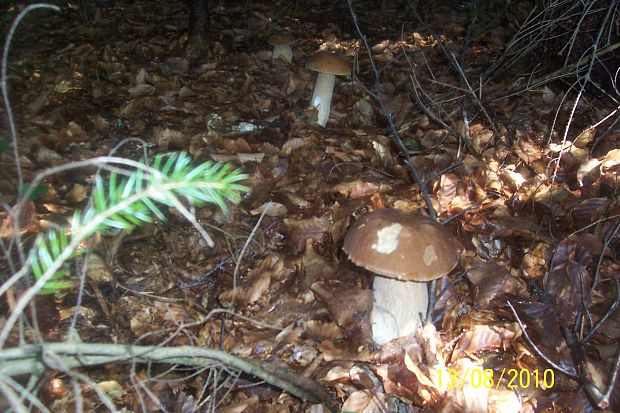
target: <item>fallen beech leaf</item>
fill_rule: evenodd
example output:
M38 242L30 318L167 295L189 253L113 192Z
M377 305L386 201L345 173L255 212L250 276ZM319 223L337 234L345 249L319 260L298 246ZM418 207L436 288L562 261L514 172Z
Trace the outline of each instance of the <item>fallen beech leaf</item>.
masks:
M589 305L590 301L587 296L585 298L582 293L588 290L590 283L590 276L588 271L584 265L573 261L565 261L553 267L545 279L545 283L548 293L555 298L556 303L563 303L557 309L560 314L566 321L570 323L574 322L578 311L585 305Z
M620 165L620 149L613 149L606 154L603 160L602 165L602 171L604 174L611 173L618 173L618 168Z
M402 358L398 364L382 364L376 368L377 375L381 377L386 394L390 395L394 395L400 398L424 407L428 403L434 401L433 395L420 385L417 376L406 367Z
M289 240L295 247L296 253L305 250L306 240L310 239L319 244L323 243L329 239L330 220L328 215L326 214L320 218L314 217L307 219L300 220L284 219L284 222L288 229L287 231Z
M132 97L136 98L151 95L155 92L155 87L151 85L147 84L140 84L133 87L129 88L128 92Z
M257 208L250 211L251 215L257 215L261 214L265 211L265 215L272 217L283 216L287 214L288 210L285 205L275 202L266 202Z
M93 252L89 252L87 255L88 262L86 275L89 280L97 284L110 283L112 282L114 278L104 261L98 253Z
M320 298L325 304L330 314L337 324L343 328L352 341L363 343L369 342L372 336L368 315L372 307L373 299L371 290L343 284L337 280L328 280L312 284L311 288Z
M458 360L455 365L450 366L457 384L448 389L445 397L453 411L464 413L490 413L488 409L488 397L489 389L479 383L472 384L472 377L483 377L483 370L482 366L474 364L471 360L465 358Z
M522 404L519 397L515 393L513 390L504 390L490 389L487 397L488 403L488 409L489 413L517 413L522 411Z
M326 362L330 362L338 360L355 361L370 361L372 354L365 345L363 348L358 347L352 348L346 340L335 342L331 340L324 340L318 346Z
M73 307L61 309L58 311L59 315L59 320L62 321L70 318L76 316L82 317L81 323L90 323L96 320L96 316L97 318L99 314L92 309L88 307L80 306L75 306Z
M282 153L286 155L290 154L294 151L298 150L310 144L309 140L306 138L293 138L286 141L281 148Z
M485 351L491 351L506 348L515 335L513 331L507 329L499 326L477 325L470 330L465 332L460 338L451 356L452 361L458 360L459 358Z
M102 132L106 131L109 127L107 120L100 115L96 115L92 120L93 125L97 131L102 133Z
M600 169L599 167L603 162L595 158L587 161L581 164L578 169L576 173L577 179L582 187L591 185L600 175Z
M603 251L603 244L600 238L596 235L587 233L584 233L570 236L569 239L576 242L586 250L590 255L595 256L599 256ZM606 247L605 254L611 257L611 251Z
M557 312L553 309L546 305L541 303L531 303L515 301L513 299L512 303L523 324L527 326L529 336L535 338L537 346L548 356L553 360L570 360L570 355L564 341L559 327L558 316ZM569 362L562 362L567 368L571 367ZM525 349L523 351L529 354L529 350ZM512 345L518 345L516 341Z
M257 267L250 271L241 284L237 286L235 293L235 303L241 305L252 304L263 296L267 291L272 280L282 279L288 271L284 266L283 261L276 255L270 255L261 260ZM221 302L230 302L234 291L230 290L222 293L218 297Z
M344 412L368 412L367 408L371 401L374 396L371 391L367 390L359 390L351 393L345 402L342 406L341 411Z
M493 299L502 294L512 294L517 295L525 292L525 288L522 287L518 279L512 276L508 270L496 264L477 261L467 270L467 276L471 283L477 287L475 298L475 305L477 309L483 309L488 308Z
M156 144L163 150L183 148L189 147L190 140L185 134L180 131L174 130L167 128L160 128L155 128L151 137L151 140Z
M306 328L305 332L306 336L316 340L321 341L326 339L330 339L335 340L343 337L343 333L336 323L332 322L327 322L316 320L310 320L305 323Z
M237 153L237 159L242 163L249 162L253 162L260 163L264 157L266 153Z
M353 106L352 110L352 114L353 124L357 127L365 127L373 125L375 121L375 117L374 110L370 102L366 98L362 98L356 102Z
M37 162L44 164L50 164L55 161L59 161L65 159L61 155L54 151L46 147L42 146L38 146L35 150L34 156Z
M248 413L252 412L257 411L259 400L257 395L253 395L248 398L244 400L235 403L231 406L224 408L219 409L219 412L224 413L242 413L246 412Z
M337 184L332 188L332 192L336 192L341 194L348 198L354 199L358 199L368 197L374 194L379 191L380 187L379 185L369 182L365 182L361 180L355 180L355 181Z
M394 405L394 401L390 399L386 401L386 396L384 393L380 393L369 390L359 390L351 393L341 408L341 412L374 413L381 413L395 411L396 406Z
M98 387L102 390L109 396L113 399L120 399L125 393L124 389L122 388L121 384L114 380L104 381L97 383Z
M34 100L27 104L26 108L31 115L37 115L41 109L49 104L50 102L49 96L44 92L37 96Z
M477 153L483 152L490 143L494 135L493 131L482 124L477 123L470 126L470 130L471 142L474 149Z
M79 203L86 199L88 192L87 188L85 186L78 184L74 184L71 190L67 194L65 198L72 203Z
M0 238L9 238L15 235L15 229L18 228L21 234L28 232L34 232L39 230L39 224L36 218L35 204L31 201L27 201L22 205L19 216L19 222L17 226L13 217L16 212L15 206L11 209L10 213L0 220Z
M333 263L328 261L322 256L316 253L314 248L312 239L307 239L303 256L301 258L301 265L303 269L303 274L302 279L304 283L309 286L313 284L317 281L329 278L335 273L337 268Z
M579 148L585 148L587 147L589 143L593 141L595 136L596 136L596 129L594 128L589 128L591 129L587 129L580 134L574 141L574 145Z
M523 257L521 264L521 268L525 277L540 279L548 272L548 260L551 255L552 249L549 244L541 242L537 242Z

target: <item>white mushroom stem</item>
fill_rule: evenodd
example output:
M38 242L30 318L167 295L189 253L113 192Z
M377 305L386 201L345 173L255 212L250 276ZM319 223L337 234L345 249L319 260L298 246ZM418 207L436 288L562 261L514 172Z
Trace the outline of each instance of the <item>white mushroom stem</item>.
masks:
M284 59L287 63L291 63L292 61L292 48L288 45L276 45L273 50L272 57L272 63L276 61L276 59L280 57L280 58Z
M372 325L373 339L378 345L383 345L396 338L414 333L421 324L420 313L425 320L428 301L428 295L427 284L423 282L403 281L379 276L375 276L372 287L374 299L373 307L370 317Z
M312 98L311 105L318 109L318 124L324 128L329 118L331 102L335 81L335 75L326 73L318 73L317 79L315 85Z

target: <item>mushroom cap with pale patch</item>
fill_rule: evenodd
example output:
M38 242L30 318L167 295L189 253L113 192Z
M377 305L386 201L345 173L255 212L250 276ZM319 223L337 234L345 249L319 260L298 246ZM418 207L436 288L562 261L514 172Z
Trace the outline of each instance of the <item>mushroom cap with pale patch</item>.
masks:
M377 274L406 281L429 281L446 275L457 265L462 247L454 235L430 218L416 213L406 212L395 209L387 208L377 210L362 217L353 224L345 236L343 249L352 262Z
M311 70L323 73L338 75L350 75L351 69L349 61L343 56L328 52L320 51L311 56L308 60L306 67Z
M268 39L268 43L273 46L283 46L290 45L295 42L295 38L291 35L287 33L278 33L271 35Z

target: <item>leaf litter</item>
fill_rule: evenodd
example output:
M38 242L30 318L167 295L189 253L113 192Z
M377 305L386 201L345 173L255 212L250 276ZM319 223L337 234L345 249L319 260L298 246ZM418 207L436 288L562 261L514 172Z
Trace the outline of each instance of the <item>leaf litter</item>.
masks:
M196 160L232 161L248 174L252 192L225 214L210 205L192 211L216 241L211 250L174 210L168 223L149 234L107 235L108 240L91 246L94 258L82 304L76 307L75 292L40 299L38 323L49 341L64 339L73 316L83 341L202 346L275 363L318 381L333 391L345 411L367 412L396 411L404 402L429 411L496 412L590 411L596 406L618 409L618 385L606 382L618 361L618 252L620 151L617 132L606 125L589 127L607 111L604 101L593 99L576 112L569 135L562 137L574 99L557 82L529 89L520 73L506 63L506 45L518 29L515 21L529 22L525 3L511 4L505 26L493 21L497 1L482 2L479 17L495 24L490 32L468 33L467 14L438 1L423 7L426 25L400 32L401 2L386 2L381 10L357 4L355 10L372 46L372 63L385 65L380 84L384 109L372 97L373 71L346 6L320 0L277 12L273 4L221 3L212 5L209 53L195 68L181 55L187 16L181 3L121 2L101 6L98 22L91 26L70 8L27 21L9 68L11 99L19 120L19 151L26 180L45 168L110 153L122 141L117 154L136 159L147 151L188 150ZM390 115L429 191L433 209L465 246L460 272L442 280L433 325L377 349L371 341L369 319L371 274L352 266L339 250L348 224L372 209L390 206L405 210L427 210L419 186L409 177L384 117ZM136 365L132 373L109 366L87 371L120 406L128 411L206 411L213 390L220 412L322 411L281 391L230 371L220 382L197 372ZM8 241L18 230L25 237L68 219L70 209L85 204L95 170L84 169L47 177L48 190L22 208L18 226L10 208L0 214L0 238ZM316 110L307 110L315 75L304 68L303 60L318 49L357 57L354 80L339 80L327 129L316 126ZM67 376L51 378L41 396L54 412L72 408L75 396ZM277 25L296 35L292 66L271 58L266 40ZM17 189L11 153L1 151L0 190L7 206L15 204ZM482 106L463 91L479 76L489 82ZM464 77L453 71L446 56L459 54L466 40ZM592 383L612 393L597 400L581 387ZM94 404L98 394L84 385L82 398ZM492 75L474 63L496 61ZM463 122L463 96L469 96L467 122ZM591 382L578 375L584 364L589 367ZM493 387L474 382L482 376L493 380ZM550 369L555 382L540 378ZM512 96L502 96L502 90L520 90ZM470 2L459 2L472 13ZM515 377L499 375L515 370Z

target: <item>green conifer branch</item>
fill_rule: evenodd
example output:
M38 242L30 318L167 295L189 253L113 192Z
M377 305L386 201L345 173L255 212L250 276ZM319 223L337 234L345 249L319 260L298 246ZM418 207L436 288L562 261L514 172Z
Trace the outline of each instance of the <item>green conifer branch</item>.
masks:
M77 246L97 231L104 231L115 228L129 230L144 223L151 223L157 219L166 222L166 217L158 204L170 207L178 205L180 196L190 204L196 206L214 204L224 211L227 211L226 201L237 203L241 199L240 194L249 190L238 182L248 177L237 169L232 169L230 165L208 161L193 167L190 156L184 152L156 156L150 167L138 168L127 176L121 178L117 172L112 172L107 181L97 174L91 197L91 201L83 213L76 211L72 217L71 229L68 233L63 229L54 229L38 236L30 254L31 269L38 283L44 279L42 287L38 290L38 294L49 294L76 285L75 281L69 279L70 272L66 264L67 260L81 253Z

